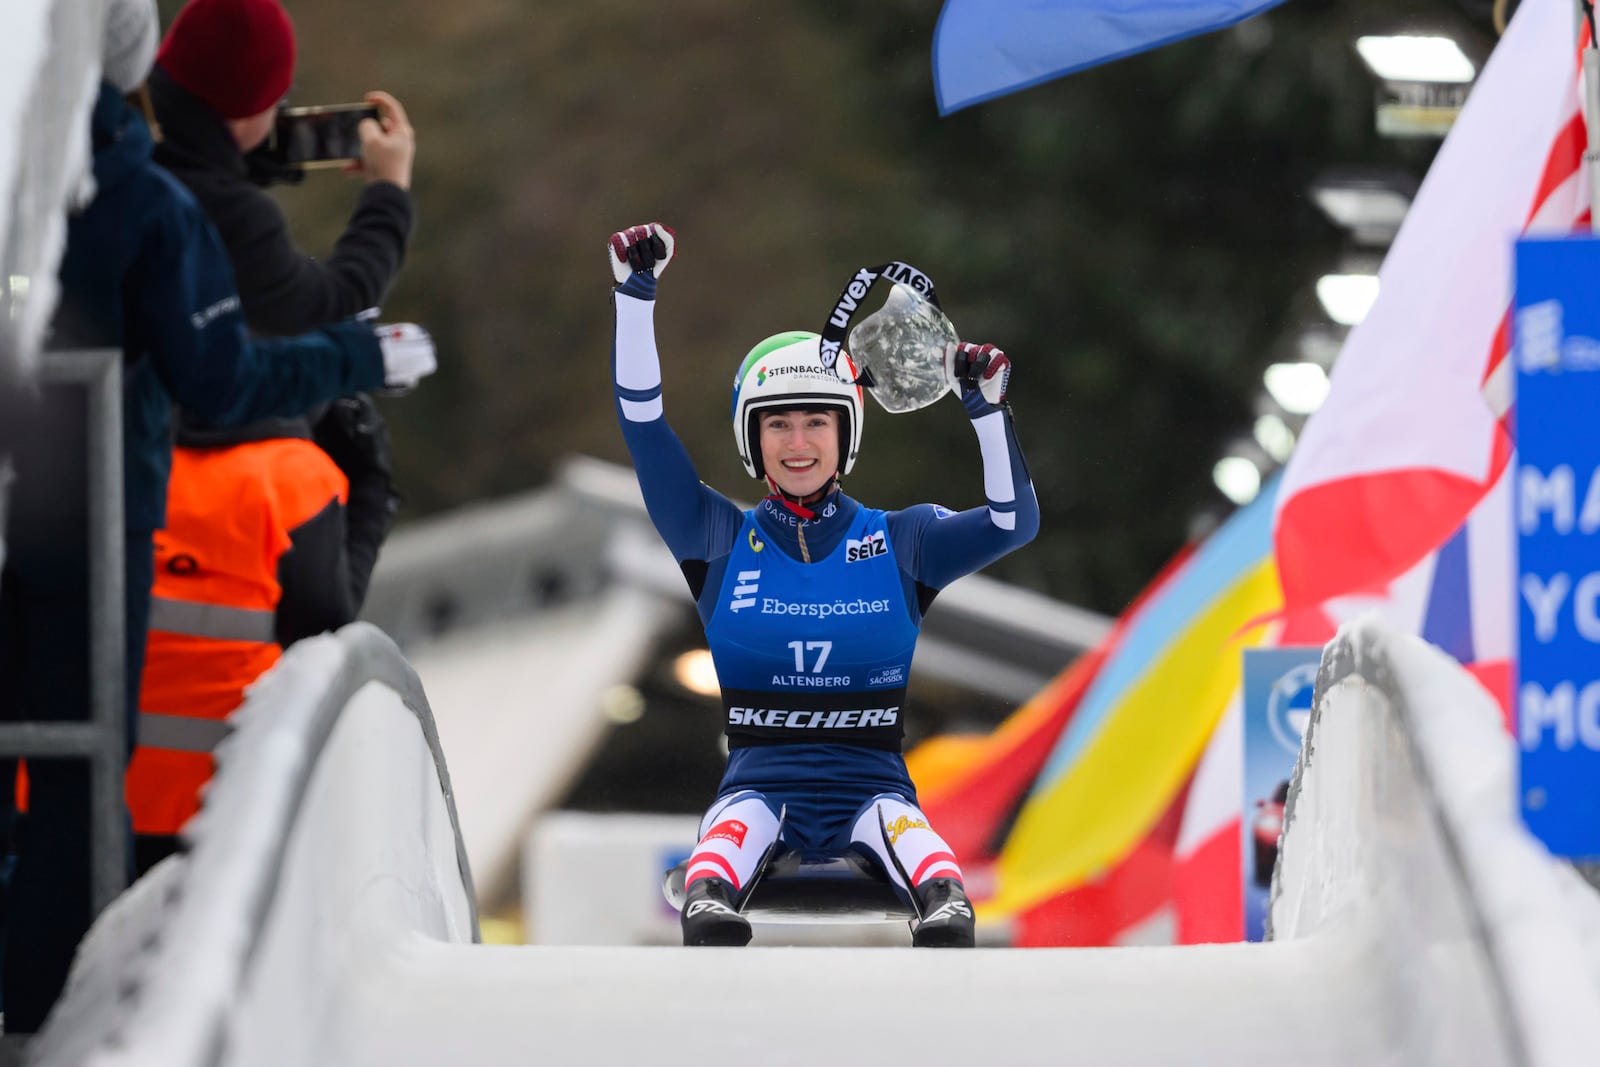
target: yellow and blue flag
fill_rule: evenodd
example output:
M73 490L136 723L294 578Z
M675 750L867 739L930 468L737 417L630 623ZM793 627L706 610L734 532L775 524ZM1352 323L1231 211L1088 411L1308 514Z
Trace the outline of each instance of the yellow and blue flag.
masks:
M995 917L1027 909L1092 880L1119 865L1157 825L1184 788L1239 684L1242 649L1270 639L1266 621L1283 606L1272 554L1271 525L1275 483L1271 481L1254 503L1238 512L1142 600L1043 765L999 857L997 893L986 909Z

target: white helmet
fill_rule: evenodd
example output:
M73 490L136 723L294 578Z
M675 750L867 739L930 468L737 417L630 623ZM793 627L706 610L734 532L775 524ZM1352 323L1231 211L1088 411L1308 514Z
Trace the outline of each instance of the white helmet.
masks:
M748 473L757 479L764 476L756 422L759 411L777 408L834 409L840 410L840 474L850 473L860 444L864 407L861 387L853 383L857 370L847 353L841 352L834 369L825 368L820 358L818 334L805 331L792 331L774 335L758 343L746 356L735 379L732 396L732 422L739 455Z

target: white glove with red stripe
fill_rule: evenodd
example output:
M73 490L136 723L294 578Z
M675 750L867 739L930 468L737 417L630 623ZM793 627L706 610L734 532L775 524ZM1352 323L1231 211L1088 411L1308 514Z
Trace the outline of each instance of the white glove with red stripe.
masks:
M659 278L672 258L675 247L675 232L661 223L652 223L634 226L612 234L608 243L608 253L613 275L618 284L625 283L634 272L650 273L654 278Z
M960 399L973 419L1004 406L1012 364L1003 351L991 344L976 344L963 342L947 348L945 362L946 376L952 390Z

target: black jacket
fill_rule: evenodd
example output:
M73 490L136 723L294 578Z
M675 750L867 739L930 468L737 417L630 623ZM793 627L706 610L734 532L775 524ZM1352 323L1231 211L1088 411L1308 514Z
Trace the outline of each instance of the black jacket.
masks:
M344 233L325 262L304 255L294 246L282 210L273 198L254 183L244 157L222 120L210 108L171 80L158 66L148 83L163 139L155 151L155 159L191 190L227 245L249 326L260 335L291 335L343 319L380 304L402 263L413 224L413 208L410 193L387 181L371 182L364 186Z
M275 200L256 184L244 157L221 118L156 67L148 85L163 137L154 157L191 190L217 228L234 267L246 322L259 334L293 333L343 319L379 304L401 265L413 218L410 193L389 182L367 183L333 255L324 263L303 255L293 245L283 213ZM340 467L351 481L348 505L322 517L293 539L279 612L279 634L282 644L353 621L364 600L366 588L382 544L393 525L399 499L392 482L386 429L369 397L337 400L315 423L313 439ZM235 435L236 440L279 435L271 424Z

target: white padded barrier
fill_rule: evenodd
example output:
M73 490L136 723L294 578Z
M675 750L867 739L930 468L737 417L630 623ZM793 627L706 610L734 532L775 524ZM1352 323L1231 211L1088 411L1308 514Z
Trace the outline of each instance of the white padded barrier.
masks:
M1391 632L1373 618L1346 625L1324 651L1311 721L1291 786L1271 908L1269 936L1278 941L1338 934L1367 939L1396 995L1390 1017L1379 1021L1401 1063L1549 1067L1600 1062L1600 986L1593 966L1600 943L1600 899L1528 834L1516 809L1516 750L1493 699L1447 655L1414 637Z
M219 768L197 817L184 828L188 850L153 869L102 914L81 947L67 991L27 1054L39 1065L276 1065L340 1063L331 1027L341 1010L338 990L360 990L359 976L376 953L403 952L412 939L461 943L478 941L474 897L447 773L430 711L415 675L387 636L367 623L356 623L338 632L298 643L249 692L218 755Z
M7 3L0 11L0 166L0 381L30 377L59 295L57 271L64 246L68 210L91 196L89 117L98 89L106 0L30 0L26 3Z

